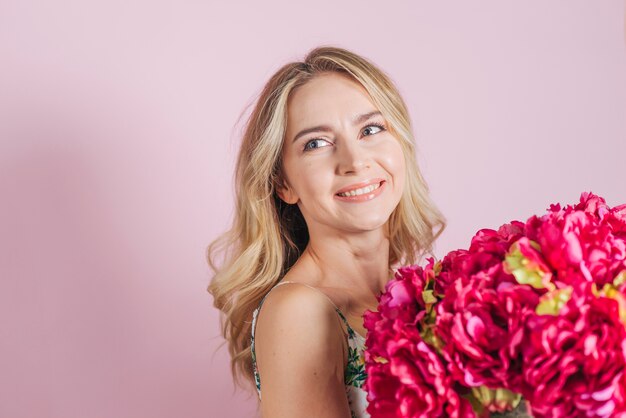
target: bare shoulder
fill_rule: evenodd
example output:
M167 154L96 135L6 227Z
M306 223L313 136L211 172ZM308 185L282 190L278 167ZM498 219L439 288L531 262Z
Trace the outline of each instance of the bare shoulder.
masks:
M333 349L326 343L335 343L343 341L342 330L338 315L329 299L318 290L312 289L300 283L287 283L273 289L266 298L258 315L255 336L256 345L261 340L268 340L270 336L283 336L283 344L288 343L292 335L299 337L295 343L303 339L315 340L324 337L320 342L319 346L326 349Z
M278 417L321 416L337 418L350 417L350 413L344 386L344 337L337 313L329 300L319 291L297 283L287 283L272 290L266 298L258 315L255 333L255 351L262 395L261 410L264 417Z

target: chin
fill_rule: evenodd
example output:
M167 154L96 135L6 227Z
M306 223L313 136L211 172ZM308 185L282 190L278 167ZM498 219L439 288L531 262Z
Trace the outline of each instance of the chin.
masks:
M389 220L389 216L385 218L378 218L369 220L365 220L361 219L361 220L355 222L352 226L355 231L374 231L383 228Z

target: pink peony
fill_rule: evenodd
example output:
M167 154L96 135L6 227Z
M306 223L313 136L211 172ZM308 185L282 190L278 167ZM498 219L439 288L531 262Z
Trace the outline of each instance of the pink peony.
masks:
M553 205L548 213L540 217L533 216L526 222L526 235L529 239L538 243L544 256L557 275L556 282L566 286L582 278L587 281L596 283L599 287L612 282L619 272L626 269L626 205L612 209L608 207L602 198L590 193L583 193L579 203L574 206L567 206L561 209L559 205Z
M399 319L405 323L414 325L423 317L426 304L424 300L424 293L426 290L427 282L435 276L432 270L435 262L431 258L429 264L423 268L417 265L401 267L397 271L395 275L395 279L390 281L386 284L385 291L378 299L379 303L378 311L386 318L391 319Z
M613 234L617 237L623 240L626 240L626 204L612 208L603 220L611 229Z
M521 369L523 361L521 354L521 344L525 337L525 320L530 315L534 315L534 310L539 300L538 294L528 286L502 282L498 288L488 274L484 277L476 277L472 279L457 279L448 289L443 300L437 305L436 334L442 342L442 354L449 364L448 368L455 380L468 387L486 386L490 388L505 388L517 391L521 385ZM498 264L490 270L502 269Z
M367 311L364 316L364 325L367 331L365 359L367 378L363 388L368 391L368 411L372 417L475 417L469 401L460 397L453 389L453 383L439 355L425 342L420 334L425 333L426 315L434 299L429 290L435 277L434 269L434 260L430 259L427 267L407 266L398 270L394 279L387 284L385 293L379 297L379 311Z
M573 209L576 210L585 212L593 216L598 220L602 220L608 213L610 209L606 203L605 199L592 193L588 192L583 192L580 198L579 203L573 206Z
M512 243L516 241L523 236L524 224L518 221L514 221L509 224L502 225L498 230L486 229L480 229L472 239L469 250L456 250L449 253L443 258L441 271L436 278L435 290L438 295L442 296L445 292L448 286L459 277L468 278L476 274L487 271L492 267L501 264L504 256Z
M626 417L626 205L610 208L602 197L584 192L576 205L563 206L554 203L543 216L532 216L525 222L513 221L496 229L480 229L472 239L469 248L452 251L436 264L431 257L425 267L415 265L400 268L379 299L378 312L367 311L364 317L367 337L365 354L369 411L372 417L467 417L511 410L523 397L535 417Z
M530 401L534 417L612 417L626 411L624 377L626 362L626 352L624 344L626 333L625 324L620 321L618 301L607 297L596 297L591 295L585 299L572 297L563 307L557 315L539 315L529 319L527 326L530 337L524 345L523 353L524 357L523 374L526 387L522 394Z
M366 370L368 377L363 388L368 391L368 411L372 417L418 417L422 418L439 417L476 417L468 401L462 398L453 390L451 377L447 374L444 364L434 350L423 341L415 328L407 327L402 329L391 339L385 341L385 346L379 354L385 354L372 361L366 361Z

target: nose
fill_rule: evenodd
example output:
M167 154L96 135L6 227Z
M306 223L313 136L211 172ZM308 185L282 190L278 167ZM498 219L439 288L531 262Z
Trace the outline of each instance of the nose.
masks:
M337 159L338 157L337 168L338 174L342 175L358 173L361 171L370 167L370 158L367 150L356 140L344 140L339 143L337 151Z

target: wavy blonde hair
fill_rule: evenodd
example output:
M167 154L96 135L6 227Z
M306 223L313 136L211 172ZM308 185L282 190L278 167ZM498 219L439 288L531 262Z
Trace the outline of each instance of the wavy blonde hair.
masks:
M297 205L286 204L278 197L276 190L282 183L282 147L286 130L288 98L293 91L321 73L336 72L346 75L362 85L386 120L390 131L401 143L406 162L406 176L404 192L398 205L391 215L388 224L390 241L389 264L415 264L424 255L432 252L434 242L446 227L446 221L429 196L428 187L417 166L414 141L406 105L389 77L368 60L345 49L329 46L320 46L310 51L303 62L292 62L281 67L265 85L245 125L235 171L236 204L232 227L211 243L207 249L207 260L215 274L207 290L214 297L214 306L221 311L221 332L228 345L235 384L242 387L242 378L255 390L250 344L252 314L262 298L282 277L305 249L309 239L306 224ZM218 254L222 256L219 267L217 260Z

